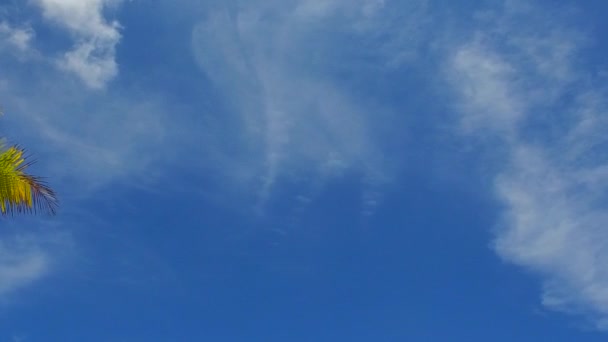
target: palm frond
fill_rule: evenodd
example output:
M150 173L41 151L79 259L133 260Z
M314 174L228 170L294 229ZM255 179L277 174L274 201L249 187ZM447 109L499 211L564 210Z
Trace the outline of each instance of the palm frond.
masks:
M4 215L18 213L35 213L39 211L44 211L50 214L55 214L58 204L56 196L53 190L40 178L25 173L25 170L32 162L26 162L25 151L17 146L13 146L1 152L0 153L0 212Z

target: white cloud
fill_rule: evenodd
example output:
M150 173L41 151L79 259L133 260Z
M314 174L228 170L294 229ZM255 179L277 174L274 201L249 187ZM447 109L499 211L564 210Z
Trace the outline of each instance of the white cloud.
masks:
M481 28L471 41L460 46L450 58L447 75L460 97L462 121L470 124L468 134L494 134L505 148L491 147L504 152L505 167L496 178L496 192L506 208L495 242L496 251L504 259L534 271L543 277L543 304L554 309L585 314L593 318L600 328L608 328L608 272L603 265L608 264L608 222L606 190L608 186L608 156L605 151L608 133L605 123L608 107L602 87L592 86L601 80L588 81L587 71L576 64L576 54L584 40L579 34L560 27L560 22L542 16L529 6L519 7L509 0L506 12L489 18L495 28Z
M87 42L82 42L75 49L65 54L63 59L60 64L61 67L78 75L86 84L92 88L101 88L109 81L117 75L118 69L113 56L113 51L108 54L107 47L100 47L97 43Z
M58 260L62 253L57 253L57 249L63 249L64 251L69 244L69 240L65 235L55 234L19 234L11 236L4 233L0 239L0 299L4 300L10 297L13 293L26 287L34 283L47 276L51 270L55 267Z
M485 47L478 42L473 42L460 47L453 57L450 67L450 77L454 87L458 88L464 101L462 103L467 114L462 119L462 127L465 132L477 131L481 128L496 131L500 134L509 134L524 113L517 95L517 86L512 84L515 77L515 70L510 64L498 55L487 51Z
M43 16L48 20L67 29L72 35L75 41L75 45L73 49L65 54L58 64L64 69L77 75L91 88L101 88L118 74L118 66L115 59L115 48L121 38L118 21L107 22L102 13L107 6L112 5L117 1L105 0L35 0L43 12Z
M381 9L385 6L385 0L351 0L347 1L343 0L302 0L296 2L295 10L295 14L297 17L320 18L336 14L338 12L342 14L349 14L370 16Z
M17 49L17 51L21 53L28 52L31 48L31 42L35 35L35 34L32 28L27 26L21 27L12 27L9 23L2 21L4 22L0 22L0 41L4 42L4 44L8 44L8 49Z
M598 189L606 189L606 182L594 182L588 185L577 175L588 170L576 167L572 170L565 171L545 156L545 149L537 150L528 146L519 146L514 153L512 164L497 180L497 189L499 196L509 205L505 218L505 229L501 231L496 241L496 249L500 255L509 260L545 275L545 290L542 303L552 308L569 311L578 310L598 314L601 319L608 317L608 273L603 266L608 259L608 233L604 231L608 223L608 215L605 211L605 207L594 192Z
M46 274L48 269L47 255L35 249L26 249L24 250L3 248L0 252L0 295L3 295L26 285L40 278Z

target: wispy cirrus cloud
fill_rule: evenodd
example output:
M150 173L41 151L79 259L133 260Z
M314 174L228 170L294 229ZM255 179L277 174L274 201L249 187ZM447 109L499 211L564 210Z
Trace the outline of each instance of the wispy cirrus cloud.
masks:
M72 36L75 42L75 46L58 60L58 65L63 69L76 75L91 88L102 88L118 74L118 67L115 57L115 49L121 38L119 30L120 26L117 21L109 21L104 18L104 9L118 2L111 0L35 0L41 9L44 17L51 22L66 29Z
M354 95L341 84L335 72L354 73L366 68L388 68L403 51L416 49L414 38L404 44L392 44L406 33L383 26L389 13L383 1L372 0L348 1L337 0L329 1L302 0L276 3L260 1L249 2L231 10L216 10L198 23L192 32L192 46L198 65L221 91L237 119L233 122L230 130L236 139L229 144L240 144L239 152L226 161L230 165L221 172L239 182L252 183L263 203L278 182L301 179L322 181L347 172L359 173L368 185L383 183L392 176L378 142L384 138L378 134L381 122L375 118L381 115L379 108ZM357 41L383 45L375 49L359 50L341 43L344 34ZM410 3L411 22L419 20L417 16L424 10L424 1ZM217 142L213 146L220 150L230 148ZM395 123L404 121L399 116L391 116ZM404 26L404 30L415 35L410 26ZM374 38L384 34L381 44Z
M482 24L471 40L457 47L448 60L447 77L458 90L462 127L467 134L494 136L499 142L505 163L495 181L496 194L506 207L494 245L497 252L504 259L534 271L543 277L543 304L553 309L582 313L593 318L599 328L608 328L608 273L603 265L608 263L608 240L605 190L608 186L608 160L602 150L606 147L608 128L605 117L608 112L602 80L593 77L593 72L578 64L579 53L587 39L581 34L563 26L559 20L520 2L506 0L503 11L483 16L493 22L493 28Z
M2 120L13 127L13 133L7 138L14 139L17 132L21 138L17 142L34 147L37 156L48 156L43 163L45 173L65 196L81 195L86 197L100 188L121 180L138 179L140 185L152 179L159 173L149 169L151 165L166 157L162 143L170 126L165 114L168 106L160 97L150 99L134 92L122 93L109 91L102 95L85 92L77 84L66 82L60 87L51 85L63 81L59 76L39 79L33 86L31 80L18 80L18 74L9 73L4 86L0 86L0 95L4 100L4 105L11 110ZM37 101L30 100L37 97Z

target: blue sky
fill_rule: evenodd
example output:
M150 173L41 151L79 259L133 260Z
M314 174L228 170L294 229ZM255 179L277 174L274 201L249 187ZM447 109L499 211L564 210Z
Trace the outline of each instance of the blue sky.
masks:
M605 1L430 0L198 0L0 0L0 100L5 114L0 121L2 136L27 148L37 160L31 172L46 176L61 198L58 216L3 218L0 233L0 340L16 342L53 341L131 342L155 341L603 341L608 328L608 199L604 193L608 186L608 122Z

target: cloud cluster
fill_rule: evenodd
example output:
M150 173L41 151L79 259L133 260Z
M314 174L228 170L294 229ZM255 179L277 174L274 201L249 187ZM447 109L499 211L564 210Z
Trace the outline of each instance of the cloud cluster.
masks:
M508 1L502 13L486 16L493 28L483 25L470 41L459 46L448 60L447 76L459 95L462 129L466 134L493 136L500 142L506 163L495 181L496 194L505 205L505 211L495 243L495 250L505 259L542 275L544 281L543 304L557 310L583 313L592 317L600 328L608 328L608 271L604 266L608 261L608 218L605 192L608 187L608 156L605 152L608 134L606 93L601 87L602 81L576 63L585 40L581 34L564 28L558 20L517 2Z
M89 88L102 88L118 73L114 50L121 37L118 24L104 19L104 9L119 3L115 1L91 1L35 0L33 10L41 9L43 19L66 31L74 43L73 49L58 59L44 56L44 51L36 51L35 33L38 23L12 25L7 22L0 24L0 44L3 49L23 50L37 57L16 60L9 55L0 60L3 72L0 78L0 100L7 115L2 118L3 126L12 128L6 132L6 138L27 147L30 153L44 161L37 164L35 173L48 177L53 188L60 194L64 214L59 216L56 221L44 221L45 232L30 230L31 234L9 236L4 228L0 238L0 300L11 299L18 290L33 285L57 271L66 261L61 258L69 247L70 240L53 233L59 230L68 231L83 223L72 220L70 213L84 211L79 200L89 197L105 186L114 186L120 181L137 178L136 186L144 187L161 171L149 165L166 156L160 147L167 125L163 117L168 105L161 96L155 96L149 91L144 93L126 87L99 92L89 92L80 81L66 82L67 71L79 77ZM16 18L17 10L1 8ZM61 230L52 225L61 221ZM87 212L89 218L96 216Z
M389 70L413 54L425 13L426 1L411 1L397 12L384 0L300 0L280 1L250 0L226 9L210 11L192 30L191 44L196 63L225 100L214 120L222 122L215 131L205 126L205 168L212 168L240 188L252 190L263 204L282 183L305 182L307 190L336 176L353 173L365 182L364 212L372 212L379 195L375 188L393 176L383 122L396 126L404 123L402 116L384 112L345 82L373 67L375 72ZM443 71L458 97L460 132L466 135L492 137L482 141L496 143L505 163L495 178L495 192L506 208L493 246L502 258L537 272L544 278L543 304L556 309L583 312L593 316L600 327L608 328L608 272L602 266L608 263L608 220L605 191L608 186L608 154L604 153L608 137L606 91L597 86L602 80L585 72L576 59L585 41L579 33L563 28L559 20L516 1L505 1L503 11L479 15L479 29L449 54ZM51 77L45 80L22 80L19 73L8 70L0 84L0 95L20 119L16 127L28 126L56 158L50 172L66 188L105 185L126 175L145 177L161 154L168 123L165 116L167 104L148 93L91 95ZM60 66L81 78L90 88L101 88L118 73L114 50L121 37L118 23L105 20L103 10L117 1L99 0L35 0L45 18L69 31L76 45L60 59ZM49 269L49 254L35 244L0 239L0 295L42 277ZM28 49L34 31L0 23L0 39L18 49ZM307 204L312 193L295 193L294 198ZM394 19L389 13L409 13ZM180 127L179 133L190 132L188 127ZM178 151L182 146L167 147Z
M135 174L141 180L147 178L140 175L152 161L161 158L158 147L164 135L166 124L162 118L166 109L163 97L123 88L119 90L108 89L104 92L87 92L80 82L66 82L65 75L57 66L70 73L75 73L88 87L103 88L118 72L114 50L121 37L118 23L104 19L104 9L119 5L120 1L94 0L35 0L33 9L41 11L43 19L66 30L75 44L72 50L64 54L59 61L45 56L45 51L37 51L33 41L37 24L13 26L7 23L0 24L0 36L4 44L28 50L35 58L14 60L7 58L1 61L4 71L0 79L0 98L9 115L3 117L3 122L12 126L12 133L7 139L14 139L16 134L21 136L17 142L36 147L36 154L53 155L44 163L46 168L43 173L53 179L55 186L60 187L64 195L74 194L71 184L76 184L84 196L88 196L91 190ZM16 17L17 10L4 9ZM154 172L146 172L147 176L153 177Z
M37 50L35 42L37 23L28 19L17 21L19 9L8 6L0 8L6 20L0 22L0 48L4 53L0 62L3 71L0 77L0 100L7 115L2 118L3 126L10 127L3 137L27 147L36 156L46 155L45 162L35 166L43 169L35 172L49 177L53 186L60 194L63 203L69 203L76 195L89 196L92 190L146 167L146 161L155 156L143 151L163 134L159 131L158 106L136 96L103 92L87 92L80 82L65 82L65 74L56 66L75 74L90 87L101 88L117 73L114 48L120 39L118 24L106 22L102 10L111 3L107 1L84 1L35 0L33 9L41 9L44 19L67 30L76 45L58 61L53 57L47 57ZM58 221L44 221L44 231L25 228L29 233L10 234L13 220L4 221L0 239L0 298L2 302L12 299L15 293L44 279L57 270L65 260L60 260L69 248L70 241L52 225ZM69 219L62 219L62 231L71 229Z
M65 53L59 61L60 67L77 75L91 88L102 88L105 84L116 76L118 72L118 67L115 58L115 48L121 38L119 22L113 21L109 22L104 17L103 12L105 8L117 2L112 0L36 0L46 19L68 30L75 40L75 44L72 50Z

